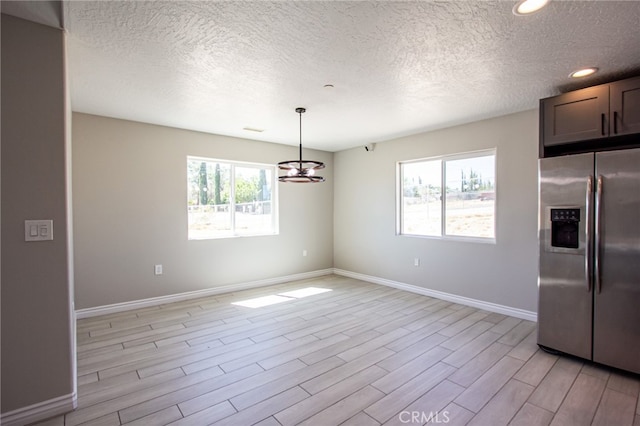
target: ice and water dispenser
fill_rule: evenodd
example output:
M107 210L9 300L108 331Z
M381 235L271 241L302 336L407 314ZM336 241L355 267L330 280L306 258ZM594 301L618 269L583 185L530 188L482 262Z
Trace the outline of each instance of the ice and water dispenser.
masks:
M551 246L559 248L578 249L579 247L579 234L580 212L580 208L550 208L551 230Z

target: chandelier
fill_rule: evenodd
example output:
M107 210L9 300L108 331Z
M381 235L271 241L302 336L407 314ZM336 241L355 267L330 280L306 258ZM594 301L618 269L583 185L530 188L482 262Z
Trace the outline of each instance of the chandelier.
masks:
M322 162L302 159L302 114L306 112L305 108L299 107L294 110L299 114L300 126L299 159L284 161L278 163L278 168L287 171L286 175L280 175L277 179L281 182L308 183L324 182L326 180L321 176L315 175L316 170L322 169L326 166Z

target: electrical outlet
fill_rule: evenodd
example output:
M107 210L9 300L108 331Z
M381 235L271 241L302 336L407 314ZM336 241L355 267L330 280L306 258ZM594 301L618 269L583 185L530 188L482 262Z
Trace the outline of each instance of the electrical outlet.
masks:
M307 254L307 250L306 249L302 251L302 256L305 257L306 257L308 253Z
M414 266L418 267L419 265L420 267L420 259L418 258L414 258Z
M163 273L163 266L160 264L154 266L154 271L155 275L162 275Z

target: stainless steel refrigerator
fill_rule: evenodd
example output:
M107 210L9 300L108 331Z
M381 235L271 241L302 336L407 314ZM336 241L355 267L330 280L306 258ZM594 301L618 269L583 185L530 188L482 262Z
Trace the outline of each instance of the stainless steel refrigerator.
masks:
M539 281L538 342L540 346L640 374L640 148L624 150L570 155L539 160Z

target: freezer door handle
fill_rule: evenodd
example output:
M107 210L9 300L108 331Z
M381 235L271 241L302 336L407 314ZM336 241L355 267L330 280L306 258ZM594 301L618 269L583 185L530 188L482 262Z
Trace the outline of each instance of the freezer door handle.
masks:
M595 218L594 226L595 230L594 251L594 272L595 284L598 295L601 291L601 276L600 272L601 268L600 258L601 230L601 217L602 203L603 181L602 175L599 175L597 179L596 189Z
M587 285L587 292L590 292L592 287L591 260L592 255L591 252L591 228L590 224L591 218L591 202L593 191L593 176L589 176L587 182L586 190L585 207L585 274Z

